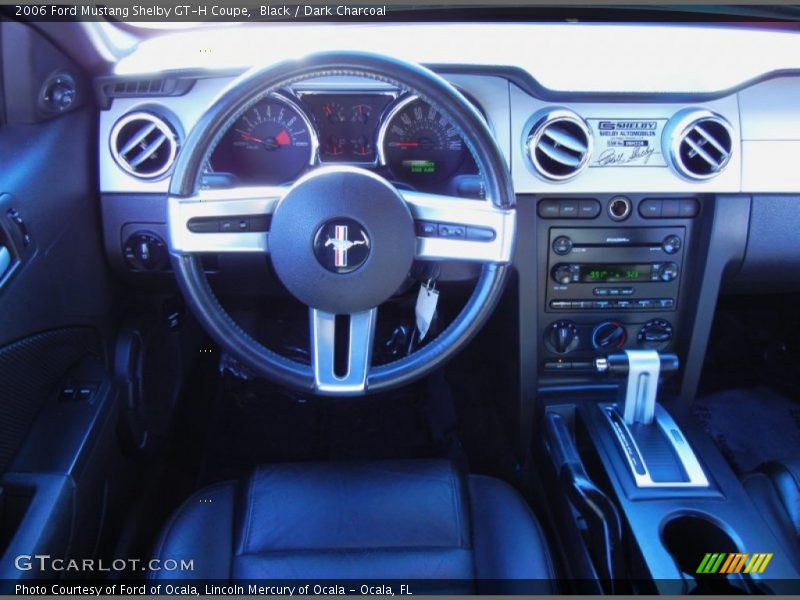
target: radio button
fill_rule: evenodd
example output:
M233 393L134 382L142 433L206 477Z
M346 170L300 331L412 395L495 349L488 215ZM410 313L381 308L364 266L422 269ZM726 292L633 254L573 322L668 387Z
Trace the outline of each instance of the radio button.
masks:
M629 300L617 300L615 304L617 308L623 309L627 309L632 307L633 306L633 302Z
M572 250L573 244L572 240L566 236L559 236L554 239L552 246L553 250L556 254L562 255L566 255Z
M599 287L593 289L593 294L597 296L608 296L611 289L607 288L599 288Z
M644 199L639 205L639 213L644 218L660 218L662 215L662 200L658 199Z
M667 235L662 242L662 250L668 254L675 254L681 247L682 243L680 237L673 235Z
M572 308L573 303L570 301L554 301L556 300L550 302L550 308L560 310L568 309Z
M616 296L621 295L621 288L608 288L608 294L612 296Z
M572 270L569 265L563 264L556 267L553 271L552 276L555 282L566 285L572 282L573 277Z
M601 207L599 201L592 199L584 199L579 201L579 217L585 219L592 219L597 217L601 211Z
M643 309L649 309L654 307L655 301L651 299L640 299L636 301L636 307Z
M663 298L658 300L658 302L661 308L672 308L674 305L674 299L668 298Z
M678 266L674 263L670 262L662 265L658 270L658 276L661 281L667 282L672 281L676 279L678 275Z
M620 288L620 291L621 295L627 296L635 294L634 293L634 289L629 287L627 288Z
M578 214L579 200L559 200L559 218L577 218Z
M558 218L560 210L559 207L559 201L552 199L548 199L539 202L538 209L539 216L543 218Z

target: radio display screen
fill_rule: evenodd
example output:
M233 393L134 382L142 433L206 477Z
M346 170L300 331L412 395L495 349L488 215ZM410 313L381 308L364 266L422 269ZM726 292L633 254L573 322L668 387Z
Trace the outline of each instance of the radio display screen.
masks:
M651 264L583 264L579 266L580 282L590 283L613 282L627 282L650 281L651 277Z

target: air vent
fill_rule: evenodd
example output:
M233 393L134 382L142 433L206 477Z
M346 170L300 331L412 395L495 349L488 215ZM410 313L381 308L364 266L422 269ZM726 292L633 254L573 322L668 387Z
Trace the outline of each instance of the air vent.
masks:
M582 118L571 111L564 109L550 109L533 117L534 124L530 129L525 145L528 156L535 170L546 179L558 181L570 179L582 171L588 163L592 148L592 137L589 129Z
M178 148L178 139L172 127L162 118L150 112L135 112L122 117L112 128L110 139L111 152L118 165L128 173L138 178L153 179L165 174L173 164Z
M665 137L669 142L669 155L675 169L684 177L695 180L709 179L719 174L727 165L731 157L733 145L732 129L729 124L723 117L707 110L688 109L675 115L670 123Z

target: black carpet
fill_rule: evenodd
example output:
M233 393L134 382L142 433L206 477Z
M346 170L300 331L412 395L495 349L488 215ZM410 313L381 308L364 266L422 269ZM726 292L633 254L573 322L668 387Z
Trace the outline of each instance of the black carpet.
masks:
M800 457L800 404L765 387L754 387L719 391L698 399L694 405L694 411L737 473L742 475L753 470L763 462Z

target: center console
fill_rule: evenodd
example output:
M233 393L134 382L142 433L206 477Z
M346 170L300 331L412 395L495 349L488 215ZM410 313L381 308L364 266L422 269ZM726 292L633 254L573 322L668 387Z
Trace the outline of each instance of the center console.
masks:
M543 198L536 200L539 264L547 266L538 276L540 293L539 312L540 345L538 354L540 376L564 379L596 379L591 359L598 354L633 349L675 350L681 332L683 303L687 302L686 273L691 270L697 225L702 213L702 199L697 197L669 198L633 195L609 195L593 198Z
M536 233L518 238L520 332L537 331L521 348L521 393L536 395L526 422L536 434L529 440L548 497L544 501L563 550L568 578L580 593L781 593L783 584L797 579L800 574L710 436L696 424L691 411L723 273L736 269L744 248L749 199L731 196L628 194L527 196L518 203L519 219Z

